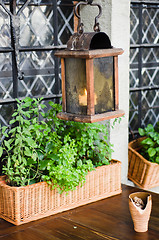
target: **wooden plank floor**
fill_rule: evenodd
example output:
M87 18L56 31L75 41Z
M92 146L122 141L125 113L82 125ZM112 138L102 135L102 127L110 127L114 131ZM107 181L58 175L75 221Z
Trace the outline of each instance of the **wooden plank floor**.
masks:
M152 192L152 197L153 203L151 216L149 224L149 231L145 233L136 233L133 229L133 225L129 211L128 204L128 195L133 192L138 191L143 191L138 189L122 185L123 193L82 207L62 213L36 221L19 226L15 226L1 219L0 220L0 239L7 240L80 240L84 239L89 240L147 240L159 240L159 195Z

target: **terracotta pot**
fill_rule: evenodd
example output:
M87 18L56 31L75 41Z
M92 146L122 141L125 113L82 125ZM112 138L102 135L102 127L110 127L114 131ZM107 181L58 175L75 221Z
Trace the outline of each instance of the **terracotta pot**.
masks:
M148 229L148 224L150 217L150 215L152 207L152 201L151 194L150 194L146 192L136 192L129 195L129 207L131 215L134 225L134 230L137 232L146 232ZM144 203L144 207L142 208L141 208L135 204L134 199L136 197L139 199L141 199L141 202Z

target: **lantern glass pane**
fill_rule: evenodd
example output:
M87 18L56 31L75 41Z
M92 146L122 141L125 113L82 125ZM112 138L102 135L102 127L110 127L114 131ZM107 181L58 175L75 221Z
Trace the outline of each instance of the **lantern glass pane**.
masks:
M66 112L70 113L74 113L82 115L86 115L87 113L87 100L86 81L86 64L85 59L67 58L65 60L65 78L66 98Z
M114 109L114 85L113 62L113 57L105 57L101 58L95 58L93 62L94 66L94 86L96 98L95 107L95 112L96 114L103 113L109 111L113 111Z

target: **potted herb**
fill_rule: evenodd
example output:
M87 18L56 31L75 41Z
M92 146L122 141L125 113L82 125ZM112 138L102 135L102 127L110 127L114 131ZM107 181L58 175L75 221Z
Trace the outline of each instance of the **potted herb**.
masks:
M158 127L154 128L152 124L148 124L143 130L143 128L139 128L139 133L141 137L129 143L129 159L128 178L132 181L139 186L144 189L148 189L159 185L159 129Z
M19 101L18 99L17 108L13 114L13 118L10 122L12 128L2 127L2 135L5 136L0 147L0 156L5 152L6 156L3 160L3 172L7 177L6 183L0 183L0 217L5 219L17 225L24 223L85 204L120 193L121 191L120 162L111 159L112 147L108 140L108 131L106 125L69 122L60 120L55 116L61 109L61 105L50 102L50 109L43 111L47 106L41 103L42 99L37 100L29 98ZM15 202L14 206L11 202Z

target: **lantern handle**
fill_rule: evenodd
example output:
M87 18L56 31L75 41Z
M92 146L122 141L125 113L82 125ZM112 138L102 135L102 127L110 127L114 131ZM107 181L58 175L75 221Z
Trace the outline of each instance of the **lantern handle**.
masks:
M79 22L77 30L80 35L82 34L84 30L83 27L83 23L81 23L81 17L79 13L79 9L78 9L80 5L84 5L97 6L99 9L99 13L95 18L95 23L93 28L95 32L100 32L100 29L98 19L101 17L102 13L102 9L101 5L96 3L91 3L94 1L92 0L87 0L86 2L82 1L76 4L74 12L75 12L75 16L79 19Z

